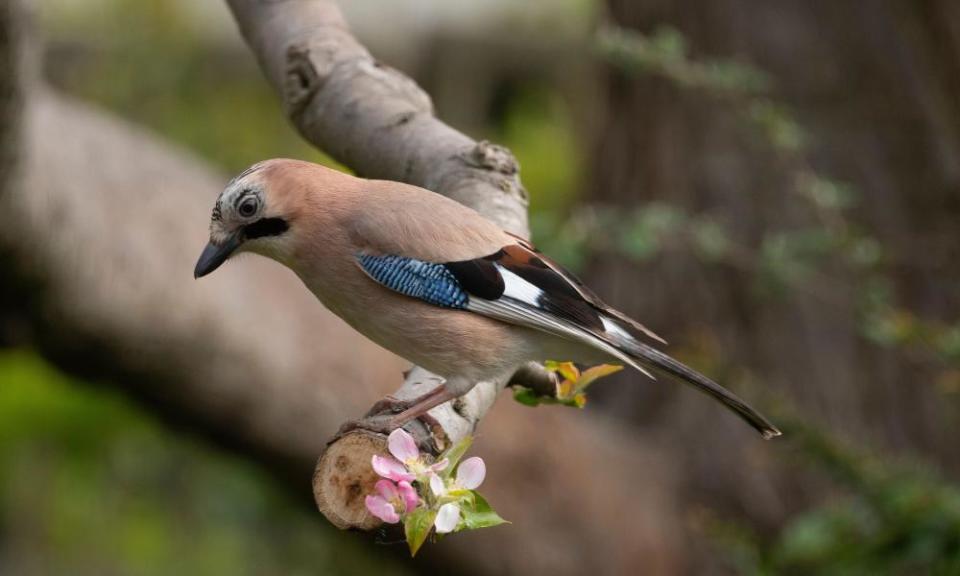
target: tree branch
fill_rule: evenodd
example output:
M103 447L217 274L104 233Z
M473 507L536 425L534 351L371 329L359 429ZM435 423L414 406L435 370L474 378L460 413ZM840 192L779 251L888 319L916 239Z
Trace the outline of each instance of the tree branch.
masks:
M515 234L527 237L527 196L519 180L518 164L507 149L485 142L477 142L435 118L430 97L405 75L375 60L351 35L335 3L324 0L289 0L281 3L258 0L227 0L243 35L260 62L265 74L280 96L289 118L305 138L362 176L407 182L438 192L472 207Z
M363 176L408 182L438 192L472 207L511 232L528 237L526 194L519 179L519 168L512 154L503 147L473 140L435 118L431 98L404 74L379 63L354 39L334 2L301 0L276 3L257 0L227 0L245 38L257 56L263 70L280 95L289 118L305 138ZM360 488L369 493L373 477L343 474L344 461L350 460L350 470L366 470L371 450L383 449L386 440L373 441L374 435L357 432L355 438L337 438L317 464L314 486L319 509L340 528L370 528L378 523L365 511L362 500L348 497ZM408 426L422 444L437 451L473 432L507 382L479 382L466 396L429 412L436 425L429 428L421 421ZM419 368L412 371L399 390L391 395L398 399L412 399L441 384L443 380ZM523 378L542 388L552 381L547 373L533 367L523 371ZM367 483L357 484L361 476Z

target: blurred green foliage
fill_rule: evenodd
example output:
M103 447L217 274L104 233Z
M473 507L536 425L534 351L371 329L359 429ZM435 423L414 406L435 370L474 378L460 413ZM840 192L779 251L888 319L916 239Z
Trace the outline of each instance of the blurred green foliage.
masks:
M177 3L166 0L101 0L98 10L91 10L82 3L74 9L46 15L55 52L47 59L51 81L71 94L100 105L193 150L232 174L258 161L271 157L290 157L329 164L333 161L303 141L283 115L278 99L261 74L251 54L243 46L204 36L200 26Z
M784 431L792 440L805 462L828 474L841 491L831 502L800 514L772 538L762 536L749 528L729 521L713 522L712 532L737 567L737 572L746 575L783 575L867 576L880 574L946 576L960 574L960 488L945 481L922 464L894 462L852 448L801 420L781 417L777 420L785 423Z
M616 66L632 74L656 74L667 78L680 87L703 89L718 95L747 95L767 91L770 79L760 70L731 59L692 59L686 38L676 29L664 26L647 35L616 27L609 27L598 32L596 46L601 56Z
M390 557L371 557L358 541L316 521L316 516L268 479L257 466L174 434L112 391L82 386L50 368L34 354L20 350L0 351L0 535L0 566L19 576L54 574L122 574L139 575L198 574L403 574Z
M620 237L609 246L624 256L642 260L654 257L666 247L692 250L706 261L741 268L767 295L784 295L808 289L830 306L830 288L854 283L862 335L872 342L904 353L919 349L941 370L941 389L955 393L960 387L957 367L960 326L922 319L900 306L885 267L887 256L879 240L852 220L849 212L859 200L856 189L816 172L804 156L810 139L788 108L770 96L771 81L761 72L731 61L691 59L684 37L673 29L661 29L647 36L630 30L604 30L597 39L601 54L628 74L651 74L663 77L684 88L694 88L730 104L793 176L793 196L811 216L809 225L797 228L768 230L756 248L736 239L736 234L722 223L657 203L641 207L631 214L608 214L596 230L580 234L597 245L597 235ZM855 576L881 574L960 575L960 489L919 463L904 464L848 447L820 427L782 413L776 419L793 442L803 465L834 479L840 491L833 500L795 516L778 533L762 535L727 518L712 523L713 535L742 575L803 574Z
M522 180L530 195L530 205L533 217L540 213L551 213L565 210L571 206L581 183L584 153L578 146L577 134L567 102L556 91L544 86L534 85L519 90L507 103L502 125L494 127L493 138L511 150L520 164Z

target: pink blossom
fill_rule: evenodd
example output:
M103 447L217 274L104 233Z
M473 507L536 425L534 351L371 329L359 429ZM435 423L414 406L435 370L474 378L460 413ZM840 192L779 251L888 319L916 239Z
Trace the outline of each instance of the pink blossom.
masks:
M438 473L446 469L449 463L448 459L445 458L429 466L429 472L434 473Z
M435 529L438 534L449 533L456 529L460 521L460 507L453 503L447 503L440 507L434 522Z
M416 490L409 482L402 481L398 483L398 492L403 502L404 506L405 512L409 513L415 509L419 504L420 500Z
M472 457L461 462L456 471L456 484L461 488L469 490L473 490L480 486L485 477L486 471L484 461L479 457Z
M366 495L365 504L369 512L386 523L397 523L400 519L400 515L411 512L419 503L419 498L415 490L409 482L401 481L397 484L385 479L380 479L375 486L377 494L373 495Z
M449 494L452 492L477 489L484 480L486 471L484 461L478 457L472 457L461 462L457 468L455 479L445 481L437 474L431 475L429 482L432 491L441 501L449 496L455 499L459 497L455 494ZM459 526L461 509L457 501L445 503L441 506L435 519L434 525L437 533L448 533L453 531Z
M420 454L415 439L411 435L401 428L398 428L391 432L388 438L388 447L391 454L398 460L405 463L414 461L420 458Z
M410 482L418 478L432 475L445 469L449 462L445 459L428 465L425 456L421 455L413 437L403 429L396 429L388 436L388 447L392 457L375 455L372 458L371 463L376 473L381 476L397 482L405 481Z
M414 480L416 475L410 472L405 465L393 458L388 456L386 457L373 454L371 462L373 468L376 473L383 477L397 482L404 481L409 482Z
M429 484L432 491L436 496L441 497L447 495L447 489L443 479L438 475L432 475L429 480Z
M388 502L378 495L367 495L365 499L365 504L367 509L370 513L384 522L391 524L399 522L400 518L393 505Z
M455 479L451 482L447 483L438 475L431 475L429 482L430 488L436 496L441 497L446 496L450 491L463 490L473 490L479 487L484 480L486 471L484 461L478 457L472 457L461 462L457 468Z

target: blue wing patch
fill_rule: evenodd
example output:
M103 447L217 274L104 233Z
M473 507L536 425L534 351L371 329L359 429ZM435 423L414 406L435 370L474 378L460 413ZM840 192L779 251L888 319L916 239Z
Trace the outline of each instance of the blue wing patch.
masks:
M361 254L357 256L358 264L369 276L382 285L396 292L419 299L437 306L460 309L465 309L469 298L456 278L444 264L432 263L394 255L380 256Z

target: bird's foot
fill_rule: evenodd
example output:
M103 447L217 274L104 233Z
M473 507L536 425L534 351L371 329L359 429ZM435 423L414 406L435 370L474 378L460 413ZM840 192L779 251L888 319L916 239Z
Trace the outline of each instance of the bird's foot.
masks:
M380 414L382 415L368 415L363 418L348 421L343 424L334 437L338 438L348 433L357 430L364 430L376 433L387 434L404 424L393 416Z
M344 423L339 429L331 442L355 430L365 430L376 433L388 434L405 423L395 416L402 413L411 407L414 402L401 400L388 396L374 404L362 418L350 420Z
M400 417L398 414L373 413L372 411L362 418L348 421L343 424L335 435L334 440L339 438L350 432L357 430L364 430L376 433L387 435L394 430L403 426L413 420ZM439 423L434 417L427 413L424 413L417 416L429 430L440 427Z
M391 396L387 396L374 404L368 411L364 418L368 418L381 415L394 414L399 414L413 406L417 399L409 400L403 400L397 399Z
M429 431L439 427L439 423L427 413L432 408L456 397L442 385L418 398L410 400L399 400L391 397L387 397L377 402L363 418L349 421L343 424L331 441L334 442L344 435L356 430L366 430L376 433L387 434L415 419L420 418Z

